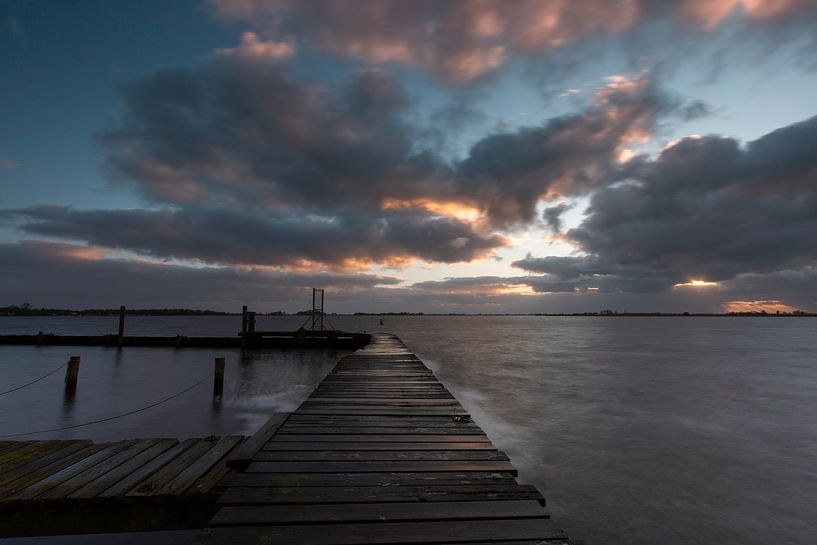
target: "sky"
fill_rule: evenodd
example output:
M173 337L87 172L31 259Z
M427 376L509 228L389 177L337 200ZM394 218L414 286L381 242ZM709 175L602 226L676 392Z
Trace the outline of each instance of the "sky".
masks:
M140 0L64 2L1 0L0 22L0 306L27 303L39 307L186 307L236 311L243 303L260 312L306 309L312 287L326 288L328 312L527 313L592 312L609 309L624 312L817 311L817 0L214 0L171 2Z

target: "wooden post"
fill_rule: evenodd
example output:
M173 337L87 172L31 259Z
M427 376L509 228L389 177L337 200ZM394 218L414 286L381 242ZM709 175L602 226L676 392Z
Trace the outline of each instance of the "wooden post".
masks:
M214 380L213 393L213 397L218 397L222 395L223 391L224 376L225 364L225 358L221 357L222 358L215 358Z
M255 312L248 312L248 338L246 343L248 347L252 348L253 343L255 338L256 314Z
M120 306L119 313L119 323L118 336L117 343L118 347L122 347L124 342L125 320L125 315L126 307L124 306Z
M315 309L316 297L316 289L312 287L312 303L311 324L311 328L310 328L313 332L315 329L315 315L316 307Z
M321 302L320 313L321 311L320 320L320 327L322 333L324 330L324 313L325 315L324 308L324 289L321 289Z
M66 392L73 392L76 388L78 380L78 376L80 363L80 356L71 356L68 363L65 378L65 386Z
M246 347L247 341L248 317L248 308L245 304L242 308L242 315L241 338L241 346L242 348Z

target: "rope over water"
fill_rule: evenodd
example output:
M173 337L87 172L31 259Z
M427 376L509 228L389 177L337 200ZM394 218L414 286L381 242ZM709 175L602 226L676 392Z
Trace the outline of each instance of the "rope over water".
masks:
M32 435L67 430L91 425L121 418L155 407L173 399L189 391L206 381L203 379L198 382L166 398L141 408L117 415L84 423L68 426L56 428L41 430L0 435L0 438L5 438Z
M6 391L0 392L0 395L4 395L21 389L31 385L40 381L55 373L66 366L68 363L65 363L56 368L45 375L32 381L17 387L11 389Z

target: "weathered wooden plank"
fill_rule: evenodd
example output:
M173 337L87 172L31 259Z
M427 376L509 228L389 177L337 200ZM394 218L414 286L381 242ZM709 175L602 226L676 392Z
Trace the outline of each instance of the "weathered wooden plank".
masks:
M0 500L10 496L23 489L69 466L78 461L103 449L105 445L93 445L89 442L81 442L76 449L64 450L49 455L48 459L41 468L31 470L20 476L14 480L0 487Z
M420 521L427 520L433 521L518 518L546 518L547 514L539 502L532 500L509 500L504 501L444 502L439 503L401 502L378 504L339 504L303 505L295 509L285 506L232 506L222 507L210 522L210 526L238 526L303 523Z
M240 543L244 545L283 543L303 545L343 545L377 543L383 544L434 543L459 543L475 541L538 539L544 540L561 538L565 535L547 519L499 519L468 521L436 521L359 524L327 524L229 527L214 527L203 530L197 543L207 545Z
M230 475L220 484L224 487L236 486L243 487L353 487L366 486L372 487L417 486L425 486L504 485L517 485L516 481L510 473L502 472L440 472L434 473L416 472L414 473L341 473L327 474L317 473L283 474L241 473Z
M162 439L155 441L152 445L138 453L126 462L98 477L71 493L68 497L73 498L90 498L95 497L110 488L123 479L137 471L149 462L178 443L175 439Z
M159 491L173 479L202 456L215 445L218 440L217 438L197 439L192 446L155 471L148 479L137 487L129 491L126 496L130 497L149 496L155 495Z
M2 472L13 467L14 460L18 460L29 455L31 453L43 449L41 448L51 441L27 441L18 448L11 450L0 456L0 472Z
M443 416L379 416L311 415L293 414L282 429L292 426L322 424L360 425L378 427L417 426L422 427L463 425L477 426L471 419L455 418L447 415Z
M312 435L327 434L332 435L367 434L365 435L412 434L423 435L427 434L436 435L468 435L481 436L485 434L477 427L468 427L464 426L450 427L367 427L363 426L351 427L335 427L327 425L318 427L293 427L280 430L279 435L283 440L297 440L297 438L288 439L282 436L291 435ZM420 442L422 437L417 437Z
M277 431L280 427L286 423L289 413L275 413L261 426L257 432L250 437L231 454L227 460L228 467L238 468L242 468L247 466L253 457L261 448Z
M4 486L24 476L32 473L50 464L59 459L69 455L73 452L91 444L90 440L83 441L77 440L59 441L59 447L50 453L46 453L31 460L27 463L4 472L0 474L0 490Z
M25 447L32 443L32 441L5 441L0 448L0 468L2 468L2 460L4 455L15 450Z
M42 441L36 441L21 448L10 452L0 457L0 474L4 473L26 464L31 460L60 448L60 441L55 441L46 440Z
M37 497L44 500L65 498L85 485L115 468L124 463L157 442L157 438L147 440L129 440L125 448L104 460L85 469L53 487Z
M104 498L120 497L137 488L144 484L148 490L155 488L150 481L153 474L185 452L199 441L196 439L187 439L181 442L176 442L169 448L138 469L131 473L111 487L100 493L97 497Z
M241 440L242 436L226 436L220 438L216 444L191 464L180 472L159 490L155 495L177 495L182 494L190 488L196 481L210 470L236 446Z
M194 485L185 492L185 496L202 496L210 494L218 487L225 477L234 473L234 470L227 465L227 459L232 451L240 447L241 443L238 443L233 449L204 475L195 481Z
M319 435L298 435L297 440L300 442L385 442L389 443L402 442L412 443L420 439L417 435L405 434L359 434L341 435L321 434ZM423 442L463 442L467 443L476 442L490 442L486 436L482 435L440 435L428 434L421 437ZM292 436L287 436L286 438L281 435L276 435L269 442L287 442L292 441Z
M460 409L432 408L424 409L420 409L408 407L371 407L365 408L353 406L349 408L336 406L324 408L303 408L298 411L303 414L324 415L351 415L392 416L409 415L422 416L426 415L431 416L470 416L468 412Z
M272 461L358 461L362 462L385 461L508 461L508 456L499 451L487 449L479 450L339 450L328 444L325 450L298 451L261 451L254 459L252 463Z
M406 442L398 443L359 442L337 443L305 442L277 442L269 442L259 454L260 457L264 452L275 451L324 451L328 450L337 451L434 451L461 450L496 450L495 446L488 442L434 442L410 443Z
M535 487L527 485L478 485L416 486L409 485L393 486L316 487L228 487L218 500L219 505L290 505L352 502L358 503L409 502L489 501L520 500L536 500L544 505L544 499Z
M454 399L404 398L391 398L387 397L373 398L348 398L340 397L322 398L309 398L303 402L302 407L317 407L329 405L342 405L344 404L366 406L378 406L435 407L460 406L459 402Z
M81 459L58 471L53 473L10 496L9 499L18 500L29 500L37 497L63 482L73 477L115 455L129 445L130 441L121 441L116 443L110 444L86 457Z
M316 473L326 473L347 472L351 473L370 472L413 472L486 471L490 472L503 471L516 473L516 469L508 462L502 461L353 461L328 461L324 462L252 462L247 468L246 472L291 473L303 472Z

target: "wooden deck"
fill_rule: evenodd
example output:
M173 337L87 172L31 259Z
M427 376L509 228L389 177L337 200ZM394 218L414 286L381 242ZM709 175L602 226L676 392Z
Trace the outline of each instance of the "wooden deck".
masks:
M513 543L518 545L568 542L562 532L553 526L544 508L544 499L534 487L519 484L509 458L498 450L430 370L393 335L374 335L372 344L344 358L311 395L293 414L271 420L234 461L240 472L224 477L218 511L196 541L200 545L243 544L288 544L311 545L441 543Z
M94 443L88 440L36 441L0 441L0 537L117 531L201 528L215 511L215 485L228 473L227 458L244 440L240 435L199 439L143 439L104 443Z

